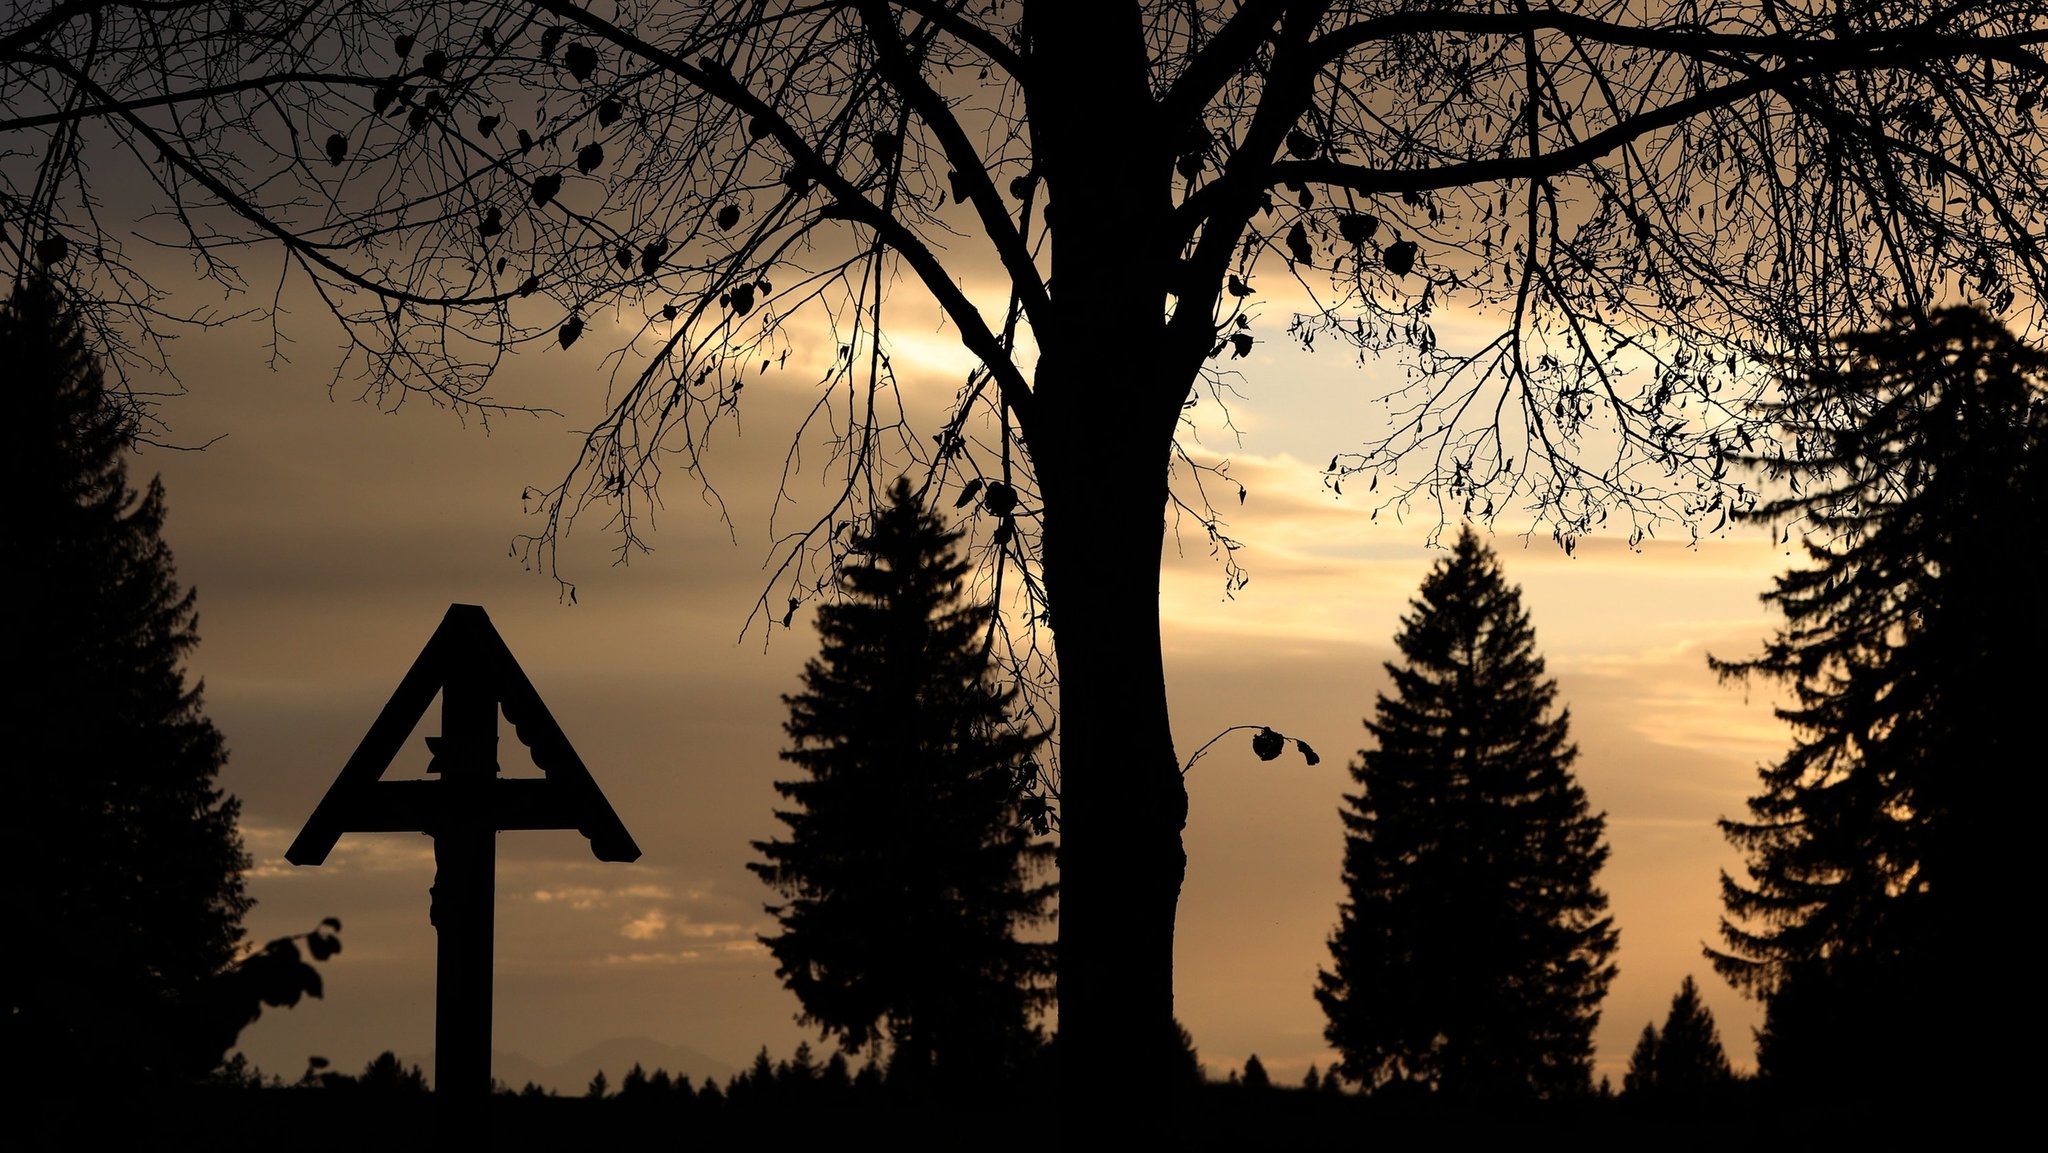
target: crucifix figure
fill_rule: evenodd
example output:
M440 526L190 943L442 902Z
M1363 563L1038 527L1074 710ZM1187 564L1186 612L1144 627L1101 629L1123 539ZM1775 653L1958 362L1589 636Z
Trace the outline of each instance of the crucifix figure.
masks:
M429 913L438 935L435 1088L441 1097L479 1101L489 1096L490 1080L496 834L503 830L576 828L588 839L598 860L632 862L641 852L480 606L455 604L451 608L285 855L295 865L320 865L344 832L422 831L435 841L436 872ZM433 756L429 780L383 780L383 775L438 693L442 702L442 733L426 739ZM539 779L499 777L498 721L501 712L544 775Z

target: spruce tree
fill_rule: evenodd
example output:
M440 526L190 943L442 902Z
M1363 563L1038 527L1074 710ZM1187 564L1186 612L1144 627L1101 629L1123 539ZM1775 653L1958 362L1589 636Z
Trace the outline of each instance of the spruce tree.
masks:
M1633 1097L1647 1096L1656 1090L1657 1059L1660 1039L1655 1023L1646 1023L1631 1054L1630 1062L1624 1075L1624 1092Z
M993 1082L1015 1072L1036 1040L1035 1018L1051 1001L1052 944L1021 939L1019 933L1049 921L1055 886L1039 879L1053 847L1033 840L1020 819L1018 800L1030 757L1045 735L1021 730L1007 715L1016 691L992 687L984 642L990 608L962 603L966 566L954 549L960 535L923 509L905 481L899 480L839 577L841 601L819 608L820 654L804 668L802 693L785 697L791 746L782 755L803 774L775 786L791 807L777 811L788 836L753 844L764 860L748 866L786 900L770 907L781 932L762 938L778 962L778 974L803 1005L801 1018L852 1051L888 1039L890 1079L933 1080L955 1086Z
M0 307L0 356L15 390L5 432L13 498L27 537L12 567L16 602L8 649L15 675L7 694L11 768L7 774L4 919L16 942L7 951L6 1049L49 1071L91 1069L100 1084L128 1078L190 1078L209 1072L223 1054L206 1015L209 982L232 961L243 930L245 853L235 825L239 805L215 785L225 754L222 737L202 712L199 686L187 684L181 663L197 642L193 592L180 590L161 531L165 517L164 487L154 479L139 496L127 485L128 417L112 399L59 285L31 276Z
M1761 772L1747 819L1720 823L1747 860L1745 882L1723 876L1723 950L1708 950L1717 970L1767 1006L1757 1061L1766 1080L1808 1091L1880 1093L1978 1073L1928 1056L1984 1050L1999 1013L1993 998L2026 983L2007 951L1981 945L1981 910L2018 897L2016 879L2030 874L2031 801L2012 772L2037 760L2038 677L2027 676L2048 650L2039 583L2048 567L2048 390L2048 360L1977 309L1956 308L1843 337L1827 356L1784 371L1781 448L1745 458L1791 490L1756 516L1805 526L1807 566L1782 574L1764 596L1786 622L1757 658L1711 663L1726 678L1764 677L1790 690L1778 714L1794 730L1791 751Z
M1341 1052L1341 1074L1371 1090L1403 1081L1457 1096L1499 1099L1590 1093L1593 1033L1618 937L1594 877L1606 858L1603 815L1593 813L1573 775L1568 711L1550 715L1557 688L1545 673L1518 590L1504 583L1497 560L1469 528L1427 577L1396 641L1405 662L1387 665L1396 691L1379 697L1366 727L1377 743L1350 767L1359 792L1344 799L1346 900L1330 944L1334 966L1320 973L1316 995L1328 1018L1325 1036Z
M1723 1086L1732 1078L1732 1070L1710 1011L1700 999L1696 984L1688 974L1673 998L1660 1039L1657 1060L1657 1084L1660 1091L1681 1096L1699 1096Z
M1625 1092L1671 1103L1698 1102L1725 1088L1734 1077L1710 1010L1701 1002L1696 984L1689 974L1672 1000L1662 1031L1647 1023L1632 1056L1624 1081Z

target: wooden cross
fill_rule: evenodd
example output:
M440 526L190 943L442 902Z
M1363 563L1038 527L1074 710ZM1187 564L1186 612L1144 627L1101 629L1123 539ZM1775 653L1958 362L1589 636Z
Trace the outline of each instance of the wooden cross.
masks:
M576 828L588 839L598 860L632 862L641 852L480 606L454 604L285 855L294 865L321 865L343 833L421 831L434 838L437 869L429 916L438 934L435 1085L437 1095L487 1099L490 1083L496 833L503 830ZM437 780L382 780L382 776L439 692L442 700L442 734L426 738ZM501 710L544 777L498 777L498 718Z

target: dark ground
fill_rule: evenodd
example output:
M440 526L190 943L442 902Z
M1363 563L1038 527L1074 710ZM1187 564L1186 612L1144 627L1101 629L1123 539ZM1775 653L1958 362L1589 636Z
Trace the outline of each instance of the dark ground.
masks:
M1778 1149L1903 1149L1930 1142L1946 1148L1990 1147L2023 1138L1980 1108L1914 1109L1897 1102L1791 1108L1742 1092L1710 1104L1661 1109L1614 1098L1489 1110L1430 1103L1402 1106L1345 1095L1213 1085L1184 1099L1163 1125L1103 1109L1065 1125L1054 1102L1020 1101L970 1109L890 1104L727 1103L717 1108L574 1098L492 1098L483 1114L444 1112L432 1095L301 1089L221 1089L59 1101L21 1101L11 1110L9 1150L190 1150L208 1153L404 1153L409 1150L549 1151L722 1148L959 1149L982 1153L1062 1147L1212 1150L1545 1149L1742 1153Z

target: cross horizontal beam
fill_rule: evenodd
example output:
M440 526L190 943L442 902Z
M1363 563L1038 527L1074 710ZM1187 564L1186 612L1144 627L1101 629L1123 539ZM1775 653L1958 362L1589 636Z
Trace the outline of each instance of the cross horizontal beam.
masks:
M431 835L456 825L475 825L500 831L564 829L566 816L580 808L570 786L544 778L498 778L487 783L484 803L478 808L451 801L448 788L436 780L381 780L338 799L330 815L349 832L422 832ZM603 861L632 861L640 855L631 838L619 839L603 828L578 830L590 839L594 856Z

